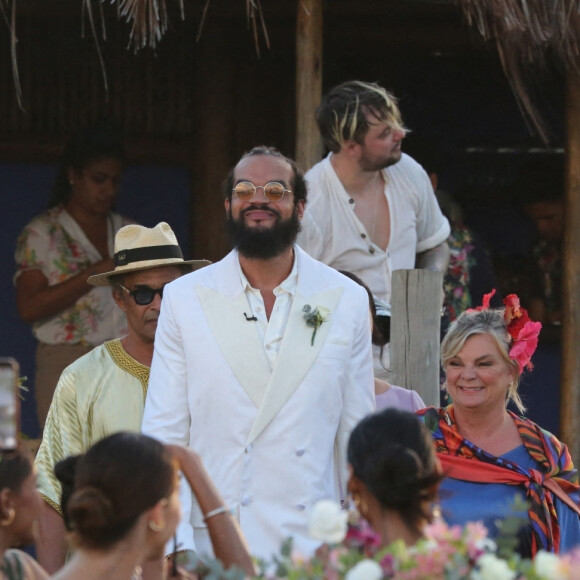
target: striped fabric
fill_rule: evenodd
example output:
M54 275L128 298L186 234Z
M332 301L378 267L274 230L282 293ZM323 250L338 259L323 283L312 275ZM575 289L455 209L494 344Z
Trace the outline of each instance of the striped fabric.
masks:
M484 483L501 483L524 486L529 506L528 514L532 533L532 555L541 549L558 553L560 544L560 528L554 500L554 495L546 486L547 479L557 483L564 492L569 495L574 504L578 505L580 499L578 475L566 446L553 435L527 419L519 417L508 411L517 427L525 448L538 465L538 469L525 469L510 461L491 455L461 436L456 426L453 405L440 409L430 407L417 413L432 433L437 453L446 473L455 479Z
M69 456L83 453L96 442L106 436L121 430L140 432L150 368L133 359L124 349L120 339L115 339L97 347L65 369L61 376L51 405L39 450L35 460L37 471L37 486L45 501L60 513L61 486L54 474L54 467L57 462Z

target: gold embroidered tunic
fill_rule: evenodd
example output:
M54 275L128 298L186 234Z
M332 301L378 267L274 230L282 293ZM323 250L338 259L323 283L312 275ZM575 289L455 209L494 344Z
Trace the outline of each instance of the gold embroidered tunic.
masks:
M117 431L140 431L150 368L134 360L123 348L120 339L115 339L97 347L66 368L63 372L57 386L44 429L43 438L35 462L38 472L38 487L45 501L60 513L61 486L54 474L54 467L57 462L69 456L83 453L98 440Z

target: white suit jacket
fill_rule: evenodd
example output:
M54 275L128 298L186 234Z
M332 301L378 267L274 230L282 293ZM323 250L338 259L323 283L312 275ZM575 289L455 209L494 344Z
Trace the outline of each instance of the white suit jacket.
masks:
M182 277L165 287L143 420L143 431L167 443L187 445L200 454L209 473L228 506L234 507L252 554L266 559L279 552L281 540L293 535L297 550L310 555L319 544L308 537L308 514L314 504L324 498L340 498L335 475L340 472L342 482L346 483L346 446L350 432L360 419L374 410L374 395L368 299L364 289L334 270L313 259L295 245L298 273L297 288L274 369L270 370L255 324L246 320L249 305L240 280L238 254L234 251L217 263ZM178 543L202 554L211 551L208 535L198 505L182 487L182 521L178 530ZM306 325L302 311L304 304L329 308L329 319L319 327L313 347L311 341L313 328ZM259 405L257 392L264 392Z

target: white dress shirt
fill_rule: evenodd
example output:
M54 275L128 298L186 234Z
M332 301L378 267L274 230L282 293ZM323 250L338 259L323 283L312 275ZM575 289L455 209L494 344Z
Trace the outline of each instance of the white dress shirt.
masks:
M239 269L242 286L250 306L251 313L247 313L250 318L253 314L257 319L258 331L264 348L264 352L270 364L270 368L273 369L281 344L288 319L293 298L296 291L298 277L297 262L294 256L293 267L288 277L272 291L276 298L274 307L268 320L264 303L260 290L253 288L247 279L240 265Z

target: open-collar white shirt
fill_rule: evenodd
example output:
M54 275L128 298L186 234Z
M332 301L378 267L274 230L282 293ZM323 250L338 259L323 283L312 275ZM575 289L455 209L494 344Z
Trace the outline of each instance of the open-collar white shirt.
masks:
M280 347L288 319L293 298L296 292L298 280L298 272L296 254L294 251L294 258L292 270L287 278L272 290L276 298L269 320L266 315L265 305L260 290L253 288L247 279L238 260L238 265L241 282L248 301L250 312L247 312L247 317L256 317L258 321L248 321L248 324L256 324L261 341L263 345L265 354L270 364L270 368L273 370Z

